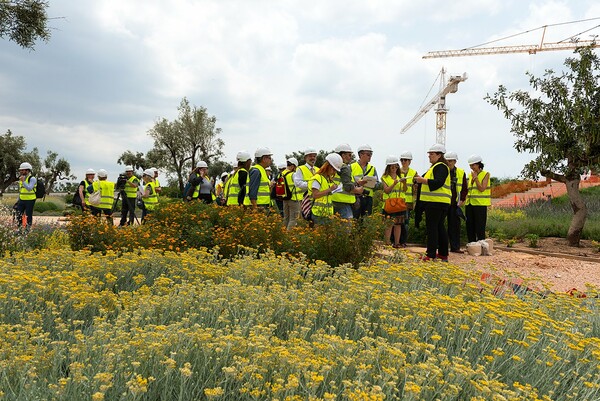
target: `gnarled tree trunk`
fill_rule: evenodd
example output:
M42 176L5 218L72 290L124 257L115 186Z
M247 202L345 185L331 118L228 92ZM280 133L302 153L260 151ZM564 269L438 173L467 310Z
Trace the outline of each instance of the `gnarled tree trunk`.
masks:
M567 235L567 240L570 246L579 246L582 232L583 230L587 215L587 207L579 190L580 178L575 179L567 179L565 183L570 203L574 213Z

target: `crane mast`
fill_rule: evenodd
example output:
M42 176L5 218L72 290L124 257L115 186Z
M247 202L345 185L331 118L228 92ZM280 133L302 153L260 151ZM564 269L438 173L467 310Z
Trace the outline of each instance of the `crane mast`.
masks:
M446 138L446 115L448 110L446 107L446 101L445 99L447 94L457 92L459 83L464 82L467 78L467 74L465 73L461 76L450 76L448 82L446 82L445 75L445 70L443 67L440 74L441 75L439 92L432 97L400 131L402 135L415 124L430 110L436 105L436 143L445 144Z

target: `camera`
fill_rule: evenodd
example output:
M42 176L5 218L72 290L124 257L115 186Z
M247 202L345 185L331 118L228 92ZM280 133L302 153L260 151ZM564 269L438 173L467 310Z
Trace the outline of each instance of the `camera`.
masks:
M127 176L125 174L121 173L122 174L119 174L118 178L115 184L115 190L119 190L120 191L125 189L126 184L128 180Z

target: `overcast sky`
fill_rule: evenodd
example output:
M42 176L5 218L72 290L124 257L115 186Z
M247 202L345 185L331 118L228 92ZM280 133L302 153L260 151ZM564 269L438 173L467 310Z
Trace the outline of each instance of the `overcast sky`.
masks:
M232 163L237 151L267 146L273 150L276 163L284 161L284 155L310 146L328 150L345 141L355 149L366 142L374 148L373 162L381 174L386 156L408 150L414 153L413 167L423 174L427 167L426 151L435 141L435 112L431 111L402 136L399 131L440 87L433 83L443 65L452 76L467 73L469 78L447 97L447 149L458 152L460 166L467 168L466 159L473 153L481 154L488 170L496 177L516 177L532 155L516 153L508 121L482 98L503 83L509 90L528 89L527 70L541 76L547 67L561 72L564 60L572 51L435 59L421 59L427 51L465 48L549 24L600 17L599 1L464 0L457 2L422 0L329 0L325 1L259 0L126 0L50 0L52 36L48 43L39 43L34 51L23 50L11 41L0 41L0 129L25 137L29 148L38 147L42 156L51 148L70 161L74 174L82 177L86 168L106 168L113 178L123 168L115 162L124 150L147 151L153 146L147 132L158 118L175 119L181 97L187 97L192 105L203 106L217 118L225 145L225 159ZM599 20L547 28L546 41L555 42L600 24ZM492 45L533 44L541 42L541 30ZM580 39L591 39L586 32Z

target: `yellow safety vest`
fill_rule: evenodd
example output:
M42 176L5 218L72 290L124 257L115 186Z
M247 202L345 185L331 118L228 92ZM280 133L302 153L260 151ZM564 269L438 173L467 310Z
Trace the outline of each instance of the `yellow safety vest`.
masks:
M406 177L406 186L407 184L405 195L405 201L408 203L413 203L414 201L413 191L414 179L417 173L415 169L409 168L406 174L402 173L399 169L398 172L399 176L402 177Z
M286 190L289 189L291 193L291 197L290 200L297 201L301 200L303 196L302 194L298 193L297 189L293 181L293 175L294 173L289 170L287 170L283 173L283 177L286 183L287 183Z
M488 181L488 186L484 192L478 190L474 180L469 179L469 184L467 198L465 203L466 205L481 206L491 206L491 187ZM481 184L488 172L482 170L478 175L478 180Z
M303 180L303 181L307 182L307 190L310 195L311 191L311 186L312 180L315 174L319 172L319 168L315 166L313 166L314 171L314 175L311 171L307 164L305 164L297 168L302 172Z
M382 210L385 206L385 200L395 198L405 198L405 193L401 191L402 186L402 182L398 182L393 188L391 192L387 195L384 190L382 198L383 199L382 206ZM391 186L394 182L394 180L390 175L385 175L380 178L387 186Z
M150 182L144 185L144 192L150 185L150 196L146 198L142 198L143 203L147 210L154 210L155 206L157 206L158 202L158 195L156 191L156 183L154 182Z
M447 165L443 163L439 162L430 167L430 168L424 176L425 179L432 179L434 176L433 171L436 166L440 164L444 166L448 169L448 174L444 183L443 186L434 191L431 191L427 183L422 184L420 198L421 201L442 203L450 205L452 196L451 191L451 183L449 170Z
M101 196L101 202L97 207L101 209L106 209L110 210L113 206L114 196L114 183L109 181L103 180L94 181L92 185L94 192L100 190Z
M356 200L356 195L354 194L349 193L345 191L340 191L342 192L336 192L332 194L332 201L341 203L354 204ZM341 182L341 178L337 172L333 178L333 182L339 186L341 187L342 186Z
M233 176L227 179L224 190L226 199L226 205L238 205L238 196L241 190L239 183L239 172L243 171L247 173L247 169L241 168L235 172ZM249 189L248 187L249 183L249 177L248 175L245 186L246 190L243 205L251 205L248 195Z
M250 169L257 169L261 175L261 179L258 190L256 202L257 205L271 205L270 188L270 181L267 174L265 169L261 165L257 164Z
M36 193L37 181L36 183L32 189L33 190L27 190L23 184L23 182L19 180L19 199L22 200L35 200L36 198ZM31 174L30 174L25 178L25 182L29 183L30 177L31 179Z
M325 196L315 199L311 210L313 215L321 217L326 217L334 215L334 210L331 198L334 197L330 194L325 195ZM313 180L316 180L320 185L319 191L323 191L329 189L331 185L327 179L323 175L318 174L313 177ZM312 188L311 191L312 194Z
M126 184L124 190L127 197L128 198L136 198L137 196L138 189L139 183L139 179L134 175L133 175L126 181L136 184L135 188L130 186Z
M368 163L363 171L362 166L357 162L353 162L351 166L352 175L356 183L360 180L365 176L374 176L376 172L375 167ZM368 188L368 195L365 190L364 196L373 196L373 190Z
M87 188L89 185L93 185L93 183L95 181L90 182L85 179L83 180L86 185L84 185L83 193L84 195L84 199L85 205L90 206L91 206L89 202L89 191L88 193Z
M457 178L456 185L456 202L457 204L460 200L460 192L462 191L463 181L463 180L465 173L463 169L456 167L456 180Z

